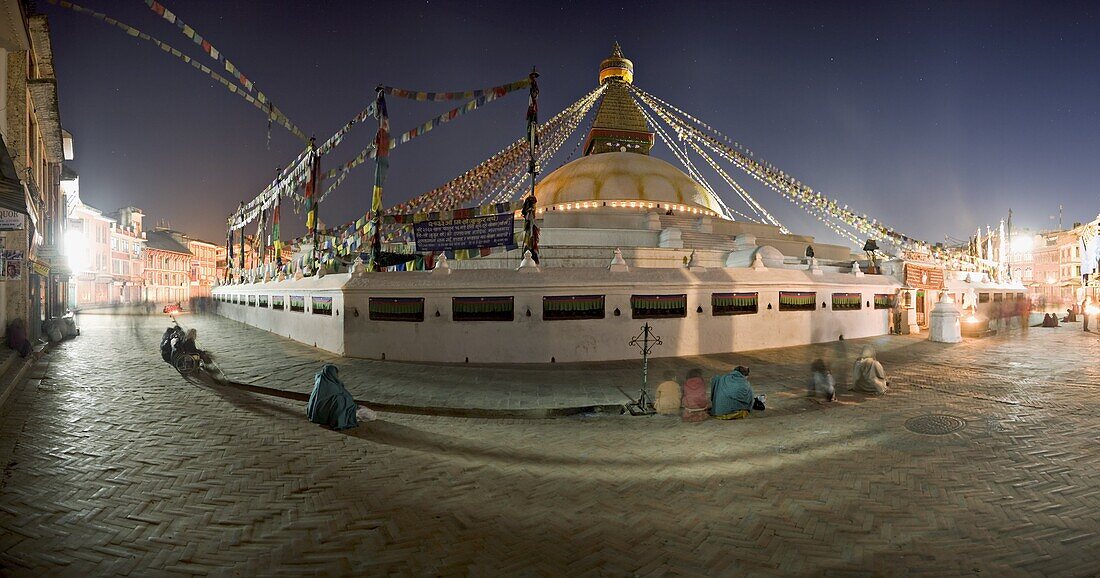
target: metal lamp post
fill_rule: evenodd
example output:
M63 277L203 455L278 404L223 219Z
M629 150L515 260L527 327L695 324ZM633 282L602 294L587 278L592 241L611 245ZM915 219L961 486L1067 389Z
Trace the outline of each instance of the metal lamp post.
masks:
M631 339L629 345L638 347L641 353L643 361L642 370L642 383L639 397L637 401L627 406L632 415L646 415L655 413L647 390L648 372L648 357L653 348L662 344L661 338L653 333L653 329L647 322L643 325L641 333Z

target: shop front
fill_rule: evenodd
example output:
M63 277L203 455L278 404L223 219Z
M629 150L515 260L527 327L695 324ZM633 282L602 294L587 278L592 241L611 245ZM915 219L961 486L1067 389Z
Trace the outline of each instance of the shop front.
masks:
M944 269L931 264L921 264L906 262L904 279L903 300L908 319L910 333L916 333L928 328L929 313L940 293L944 288Z

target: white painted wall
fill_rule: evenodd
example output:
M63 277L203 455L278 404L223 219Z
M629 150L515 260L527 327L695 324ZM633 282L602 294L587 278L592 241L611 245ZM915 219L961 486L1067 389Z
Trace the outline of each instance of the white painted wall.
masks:
M225 316L331 351L354 357L411 361L501 363L545 363L635 359L639 353L627 343L648 320L665 344L653 351L655 357L685 356L760 349L884 334L888 331L888 310L873 310L874 293L894 293L899 284L891 277L828 272L820 276L793 269L640 269L615 273L603 268L554 268L535 273L509 270L452 270L449 275L438 272L375 273L354 277L339 287L326 284L348 279L347 275L330 275L319 281L310 279L218 287L214 294L335 294L333 317L220 303L217 310ZM458 296L514 296L516 317L511 322L453 322L450 298ZM589 320L542 320L542 297L548 295L594 295L606 295L605 318ZM680 294L688 294L687 316L683 318L642 320L631 317L630 297L634 294ZM422 322L377 321L368 319L369 297L424 297L426 319ZM712 316L711 292L759 292L759 313L750 315ZM817 291L819 306L815 311L778 311L779 291ZM832 292L858 292L864 295L865 307L858 311L832 311Z
M212 291L215 297L238 295L245 297L244 304L214 301L217 313L231 319L337 354L345 354L344 318L346 314L341 286L347 281L347 275L330 275L321 279L311 278L261 283L220 286ZM333 307L331 316L312 313L311 300L313 296L332 297ZM305 312L292 312L290 308L290 295L300 295L305 297ZM280 311L271 309L271 296L283 296L285 309ZM267 308L258 307L258 295L267 295L269 299ZM257 296L257 303L254 307L247 304L248 295Z

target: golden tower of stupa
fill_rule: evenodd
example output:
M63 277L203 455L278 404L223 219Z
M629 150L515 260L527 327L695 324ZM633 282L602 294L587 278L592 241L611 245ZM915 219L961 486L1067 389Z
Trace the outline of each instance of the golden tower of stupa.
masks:
M654 135L650 130L642 113L631 94L629 85L633 80L633 63L624 57L617 41L613 46L611 55L600 63L599 82L605 85L605 91L584 147L584 154L588 155L610 152L630 152L648 155L654 143Z

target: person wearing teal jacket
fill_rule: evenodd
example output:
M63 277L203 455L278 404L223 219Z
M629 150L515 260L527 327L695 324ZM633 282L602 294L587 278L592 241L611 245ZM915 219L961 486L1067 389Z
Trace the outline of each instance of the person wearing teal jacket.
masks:
M307 418L313 423L324 425L336 430L352 428L358 425L356 414L358 408L353 397L338 378L338 368L332 364L325 364L316 375L314 388L310 396L307 406Z
M730 415L742 411L752 411L754 399L754 393L747 377L749 371L747 367L738 366L727 374L715 376L711 381L712 391L711 395L712 415L718 417Z

